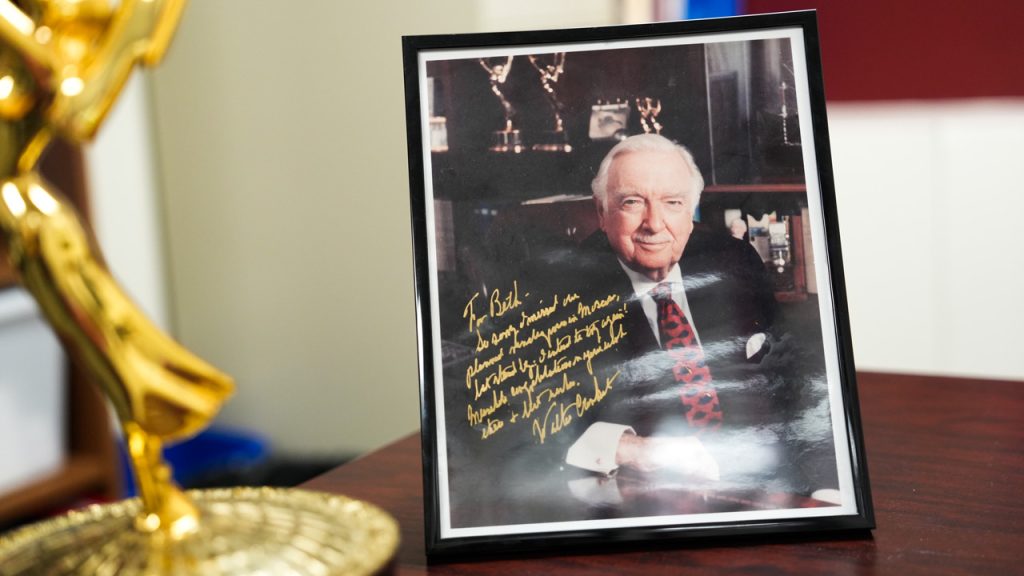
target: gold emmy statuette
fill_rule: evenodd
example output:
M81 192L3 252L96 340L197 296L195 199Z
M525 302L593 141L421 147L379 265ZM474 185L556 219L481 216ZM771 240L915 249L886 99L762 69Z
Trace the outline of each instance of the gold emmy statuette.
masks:
M339 496L287 489L251 488L183 492L173 482L161 450L164 442L190 437L206 426L235 388L229 377L190 353L153 325L125 295L104 266L94 241L69 202L37 173L38 159L55 136L80 143L92 139L135 65L154 66L163 57L184 7L184 0L0 0L0 225L13 268L67 348L100 386L121 421L141 498L105 505L98 505L20 529L0 539L0 574L333 574L372 573L384 567L398 545L397 523L376 506Z
M493 139L489 150L497 152L506 152L521 153L524 149L519 129L514 129L513 120L515 110L500 88L506 81L510 72L514 58L513 56L492 58L479 58L480 66L488 73L492 92L498 97L503 109L505 122L504 129L493 132Z
M564 71L566 52L559 52L551 55L551 63L542 63L542 56L529 55L528 58L532 66L536 69L540 76L540 80L554 117L554 130L544 132L541 140L533 145L532 149L536 151L565 152L571 152L572 148L568 141L568 136L564 129L562 115L563 105L559 99L555 90L555 85Z
M662 108L660 100L655 100L649 97L635 99L637 108L641 116L641 124L644 131L647 134L651 133L660 134L663 127L657 120L657 117L660 113Z

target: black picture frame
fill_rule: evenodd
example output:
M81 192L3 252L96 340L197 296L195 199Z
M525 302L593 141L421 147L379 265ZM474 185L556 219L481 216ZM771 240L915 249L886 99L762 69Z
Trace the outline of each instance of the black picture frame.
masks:
M809 11L704 20L567 30L403 37L415 274L427 554L433 558L593 546L616 542L874 528L874 521L857 398L815 14ZM618 381L593 379L593 387L574 397L557 386L580 387L558 358L603 358L599 345L584 337L576 352L501 334L530 324L558 340L577 317L571 301L593 289L593 282L568 295L548 286L590 278L574 269L599 223L589 186L604 155L623 137L657 128L667 139L687 145L706 182L686 251L693 250L697 233L723 243L725 220L733 216L751 225L741 242L761 257L760 286L769 286L774 316L755 353L747 339L745 363L726 366L742 376L720 381L756 398L727 405L723 430L729 430L730 413L749 421L732 436L693 433L715 460L715 467L648 477L625 466L596 473L567 464L560 441L582 442L570 422L557 429L538 421L537 410L574 410L578 424L631 402L631 367L608 362ZM605 324L626 323L635 303L624 295L620 313L594 312ZM640 119L648 97L661 114ZM619 132L592 127L619 122ZM616 353L624 344L605 334ZM806 491L833 482L833 491ZM711 268L727 261L716 251ZM625 105L631 117L614 116Z

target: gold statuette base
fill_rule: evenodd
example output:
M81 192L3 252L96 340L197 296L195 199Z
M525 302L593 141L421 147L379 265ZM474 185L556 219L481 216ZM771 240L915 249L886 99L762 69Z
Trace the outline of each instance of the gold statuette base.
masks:
M37 574L70 575L179 575L306 574L310 575L373 574L386 566L397 548L399 536L397 523L386 512L368 503L336 495L292 489L254 488L234 488L188 491L202 518L198 532L180 541L170 541L161 532L147 533L136 530L135 521L142 507L138 499L94 506L17 530L0 541L0 573L4 576Z

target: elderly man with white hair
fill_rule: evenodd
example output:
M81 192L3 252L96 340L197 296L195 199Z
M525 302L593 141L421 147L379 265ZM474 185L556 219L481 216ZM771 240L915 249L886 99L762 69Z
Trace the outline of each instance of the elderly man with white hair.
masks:
M620 393L629 398L599 415L567 450L567 464L608 475L625 466L648 473L662 469L674 470L700 480L719 480L719 459L710 448L718 431L732 419L743 420L743 414L733 414L719 396L719 387L732 388L736 382L719 377L732 372L730 365L759 355L772 314L760 270L747 270L727 242L718 246L710 239L694 234L694 218L705 182L689 151L661 136L648 134L627 138L605 156L592 185L599 225L616 260L606 267L626 282L602 282L597 285L622 285L631 324L622 351L630 357L622 361Z

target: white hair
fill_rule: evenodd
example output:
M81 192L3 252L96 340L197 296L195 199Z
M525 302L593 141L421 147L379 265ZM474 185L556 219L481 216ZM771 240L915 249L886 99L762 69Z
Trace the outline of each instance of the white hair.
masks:
M704 180L701 173L688 149L660 135L654 134L643 134L629 137L612 148L601 162L596 176L592 182L591 187L595 198L599 200L603 208L607 209L607 193L608 175L611 164L616 157L629 153L647 151L666 151L678 153L688 167L693 178L691 189L688 194L692 211L696 212L704 185Z

